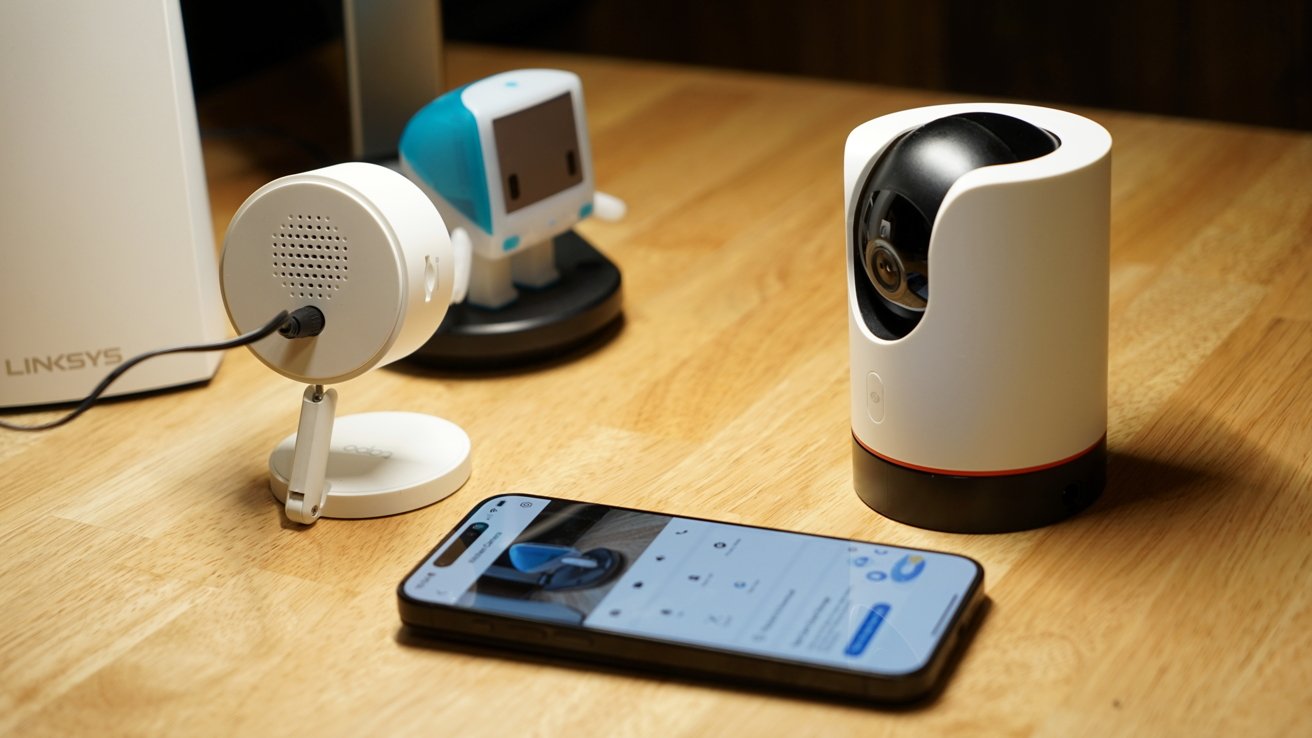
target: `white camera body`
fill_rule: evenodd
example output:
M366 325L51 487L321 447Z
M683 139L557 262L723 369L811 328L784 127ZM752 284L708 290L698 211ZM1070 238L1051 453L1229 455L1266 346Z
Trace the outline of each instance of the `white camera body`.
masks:
M407 356L432 335L447 312L459 271L446 226L429 198L403 175L375 164L349 162L281 178L260 187L237 211L227 231L220 270L222 294L232 323L239 333L253 330L281 312L306 312L314 330L273 334L250 345L250 350L273 371L306 385L297 433L284 439L269 456L270 488L292 522L312 525L319 517L364 518L396 514L426 506L453 493L470 477L470 439L460 426L441 418L412 412L371 412L335 418L337 390L322 386L343 382Z
M310 384L336 384L409 355L433 334L448 309L455 279L454 254L443 220L426 196L404 176L378 165L352 162L283 177L265 185L249 197L234 216L225 240L221 269L223 297L232 323L239 333L261 326L279 311L314 305L324 313L326 325L322 336L293 342L274 334L255 343L250 348L269 367L291 379Z
M933 106L885 115L855 128L847 140L844 160L854 485L863 501L887 517L921 527L959 532L999 532L1047 525L1083 509L1100 494L1105 478L1111 137L1100 125L1071 113L1031 106L989 103ZM1029 126L1046 135L1056 148L1031 150L1028 158L979 166L952 160L962 155L949 134L915 147L911 134L954 126L970 129L978 118L1004 135L982 132L983 147L1006 149L1006 133ZM962 170L945 190L930 193L937 202L910 208L922 167ZM903 212L903 235L917 231L929 244L897 255L898 213ZM927 228L914 222L925 215Z

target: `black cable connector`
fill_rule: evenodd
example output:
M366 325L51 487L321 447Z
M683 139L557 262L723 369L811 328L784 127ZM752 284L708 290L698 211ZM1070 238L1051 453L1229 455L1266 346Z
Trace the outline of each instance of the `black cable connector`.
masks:
M34 425L19 425L0 420L0 428L19 431L38 431L51 429L68 423L90 408L110 386L115 381L131 368L148 359L168 354L225 350L250 344L269 336L276 331L280 332L290 317L287 311L282 311L262 327L228 340L214 343L193 345L157 350L138 355L122 363L112 371L72 410L63 416L52 421ZM314 308L309 308L319 315L319 326L316 332L322 330L322 313ZM301 308L297 313L307 308Z
M304 306L293 311L278 330L279 334L283 337L289 339L307 338L317 336L323 331L325 324L325 318L321 310L313 306Z

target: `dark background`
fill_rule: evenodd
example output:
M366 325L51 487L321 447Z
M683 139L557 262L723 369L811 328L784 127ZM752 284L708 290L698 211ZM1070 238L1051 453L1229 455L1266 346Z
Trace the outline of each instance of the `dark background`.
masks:
M1067 4L1036 0L790 0L661 0L645 3L616 0L444 0L444 33L448 40L715 66L956 92L994 98L1016 98L1308 130L1312 130L1312 4L1305 0L1149 0ZM197 93L218 87L341 35L340 0L283 0L273 3L182 1Z

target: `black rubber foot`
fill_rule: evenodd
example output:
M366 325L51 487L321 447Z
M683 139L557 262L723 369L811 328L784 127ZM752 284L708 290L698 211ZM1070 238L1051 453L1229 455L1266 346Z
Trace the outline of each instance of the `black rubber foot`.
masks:
M519 298L503 308L491 310L464 303L452 306L440 327L429 341L408 357L407 361L434 368L479 369L508 368L555 358L611 331L622 321L621 278L618 268L575 232L569 231L554 239L555 259L560 278L550 286L539 289L519 287Z
M1099 497L1105 485L1107 452L1105 437L1085 453L1061 465L1036 471L1011 475L979 477L932 473L904 467L879 458L863 446L853 437L854 485L858 496L873 509L891 519L921 528L956 533L1002 533L1036 528L1062 520L1086 508Z

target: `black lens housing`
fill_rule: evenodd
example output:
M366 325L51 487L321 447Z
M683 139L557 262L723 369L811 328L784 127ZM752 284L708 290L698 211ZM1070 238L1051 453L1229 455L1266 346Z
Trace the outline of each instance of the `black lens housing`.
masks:
M860 311L871 331L882 338L895 339L907 335L919 321L928 305L930 284L928 265L929 239L940 207L952 185L964 174L980 167L1024 161L1051 153L1060 145L1056 137L1041 128L1007 115L981 112L959 114L934 120L900 136L880 156L861 187L852 224L853 255L857 273L866 277L857 279L857 294ZM899 266L899 280L885 279L875 260L890 259Z

